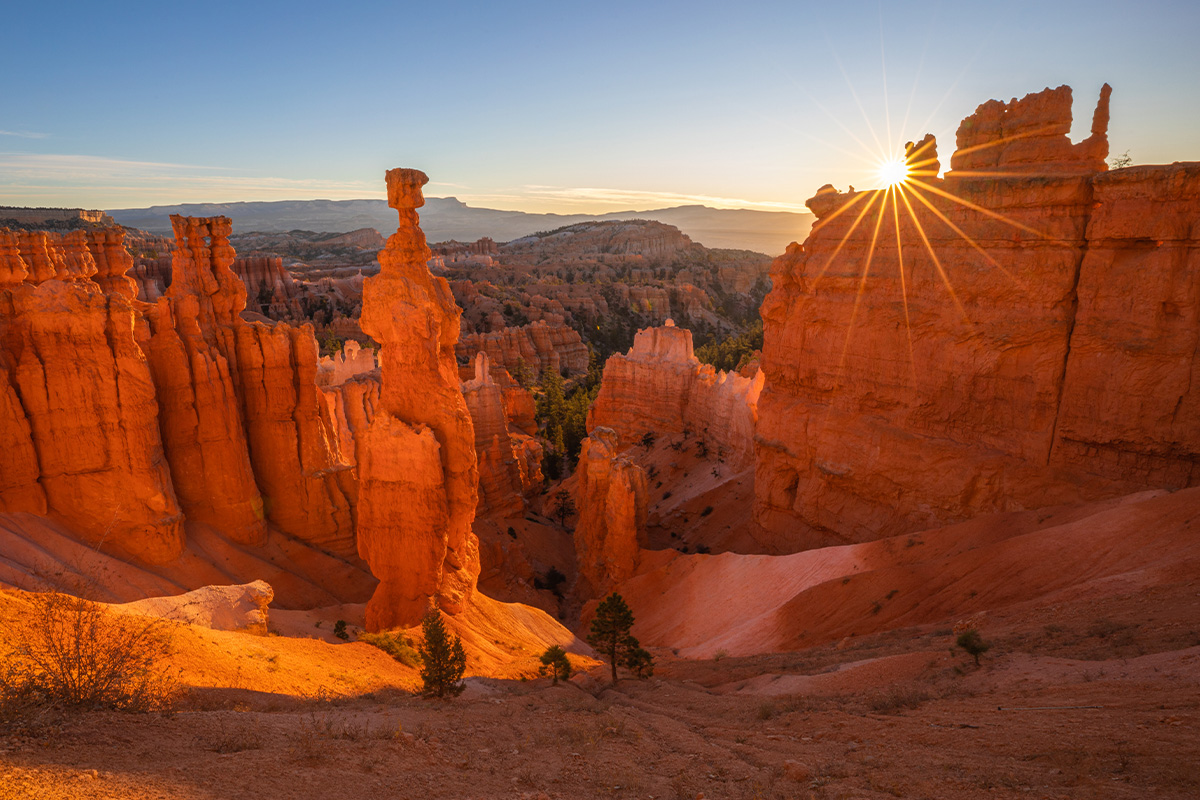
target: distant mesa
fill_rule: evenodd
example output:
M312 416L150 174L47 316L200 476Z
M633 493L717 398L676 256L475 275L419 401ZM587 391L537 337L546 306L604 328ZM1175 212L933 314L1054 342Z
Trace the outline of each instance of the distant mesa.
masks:
M623 211L597 215L532 213L471 207L453 197L427 199L421 211L422 225L429 241L472 241L487 237L500 243L586 221L642 219L674 225L694 241L711 248L742 249L770 255L780 255L791 241L803 241L812 225L813 215L803 212L772 212L744 209L715 209L697 205L681 206L645 211ZM203 216L225 215L235 220L239 231L282 232L297 230L343 232L372 227L386 236L394 230L394 214L382 198L338 201L324 200L185 204L108 211L118 223L163 235L170 232L169 215Z

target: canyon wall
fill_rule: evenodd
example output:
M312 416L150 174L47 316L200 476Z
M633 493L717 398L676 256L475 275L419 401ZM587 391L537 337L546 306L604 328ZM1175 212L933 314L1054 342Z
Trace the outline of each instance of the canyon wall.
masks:
M1108 496L1147 487L1179 488L1200 482L1200 425L1194 381L1200 301L1200 163L1105 172L1108 87L1102 92L1088 140L1070 143L1071 91L1064 86L1005 104L991 101L961 123L951 171L941 178L933 137L909 146L910 178L891 190L840 193L827 186L807 203L819 219L804 246L793 244L771 267L773 287L762 306L765 334L761 363L765 376L756 435L756 520L791 549L869 540L984 514Z
M517 409L508 397L513 394L494 379L487 355L482 352L475 357L473 378L462 384L462 391L472 420L479 473L478 516L510 517L523 513L526 508L526 496L540 491L542 480L540 468L542 448L534 437L520 431L510 418L510 412L523 416L524 405ZM528 392L515 386L519 394L532 400Z
M716 454L721 451L726 462L735 470L750 467L754 457L753 446L758 397L763 385L762 374L747 378L732 372L719 372L697 360L693 353L691 332L675 326L669 319L665 326L639 330L629 353L612 355L606 362L600 391L589 413L587 425L589 432L598 427L610 428L616 435L621 449L636 445L647 431L657 436L682 433L685 429L704 439Z
M95 546L102 543L124 555L156 564L176 557L183 551L183 519L163 454L157 419L158 409L151 367L137 343L139 323L132 302L135 286L121 275L133 263L120 245L120 233L109 230L74 231L64 235L0 230L0 440L5 452L0 461L0 511L55 515Z
M417 623L433 597L450 614L463 610L473 592L479 571L478 543L470 528L477 504L478 474L471 417L461 391L455 356L460 313L445 279L432 276L425 265L431 256L415 210L425 203L420 189L429 179L417 170L396 169L387 171L388 204L399 212L399 226L379 255L381 272L364 281L361 328L381 345L381 387L373 418L357 451L359 483L358 550L381 582L367 606L367 626L373 630Z
M256 546L265 544L268 526L342 557L355 554L351 473L336 460L329 430L321 418L315 386L317 351L311 328L247 323L240 317L247 294L231 268L228 218L174 218L176 240L170 288L153 305L136 300L137 284L125 275L133 266L119 229L97 229L64 234L0 232L4 310L0 317L0 436L13 455L0 465L0 510L52 514L85 539L144 563L163 564L183 554L185 519L210 525L234 542Z
M460 358L473 358L477 352L485 352L491 361L514 373L522 362L537 375L548 369L570 376L586 373L589 359L587 348L577 331L561 323L551 325L542 320L518 327L507 327L487 333L476 333L463 336L455 351Z

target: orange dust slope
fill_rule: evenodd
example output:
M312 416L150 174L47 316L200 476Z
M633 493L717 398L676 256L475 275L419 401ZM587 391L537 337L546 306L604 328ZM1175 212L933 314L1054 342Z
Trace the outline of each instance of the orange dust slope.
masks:
M386 688L416 690L421 686L417 670L400 663L379 649L364 642L329 640L330 626L303 625L295 615L310 613L315 621L322 616L320 611L287 613L292 631L306 627L312 636L258 636L243 632L218 631L191 624L162 620L171 632L169 665L182 687L200 690L221 689L301 697L360 695ZM464 614L447 618L450 628L461 636L467 656L467 675L507 678L536 676L540 663L537 658L550 644L559 644L577 657L571 660L581 668L593 665L589 648L542 611L517 604L505 604L478 595ZM23 634L22 623L31 619L32 609L27 593L17 590L4 590L0 592L0 635L8 642ZM408 631L411 641L420 640L420 628Z
M345 602L366 602L377 583L361 562L351 563L272 530L264 547L245 547L230 542L206 524L186 522L187 549L177 560L161 565L140 567L80 543L80 538L53 519L22 513L0 514L0 584L32 590L56 589L108 602L127 602L150 597L177 594L206 585L246 583L259 578L270 583L275 592L275 606L286 608L309 608Z
M871 542L778 556L724 554L679 556L627 581L618 588L638 618L633 631L646 645L675 648L684 657L707 658L722 650L733 656L794 650L855 635L950 620L1025 603L1087 603L1106 596L1200 575L1200 487L1171 493L1150 491L1102 502L1053 509L992 515L944 528Z

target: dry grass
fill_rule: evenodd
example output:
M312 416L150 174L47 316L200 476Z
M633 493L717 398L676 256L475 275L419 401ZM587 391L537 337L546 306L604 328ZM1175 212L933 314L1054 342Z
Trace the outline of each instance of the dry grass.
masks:
M4 668L0 673L0 718L25 716L50 705L82 710L105 709L139 712L171 709L177 697L177 684L166 663L170 653L170 622L116 614L101 604L58 592L31 595L31 610L13 623L10 629L12 643L3 657Z

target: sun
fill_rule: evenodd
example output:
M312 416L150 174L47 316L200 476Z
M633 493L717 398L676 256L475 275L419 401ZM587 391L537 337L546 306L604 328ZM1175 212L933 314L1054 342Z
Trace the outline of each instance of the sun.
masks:
M905 182L909 175L909 167L907 163L901 159L886 161L880 164L878 170L878 176L883 183L885 187L891 187Z

